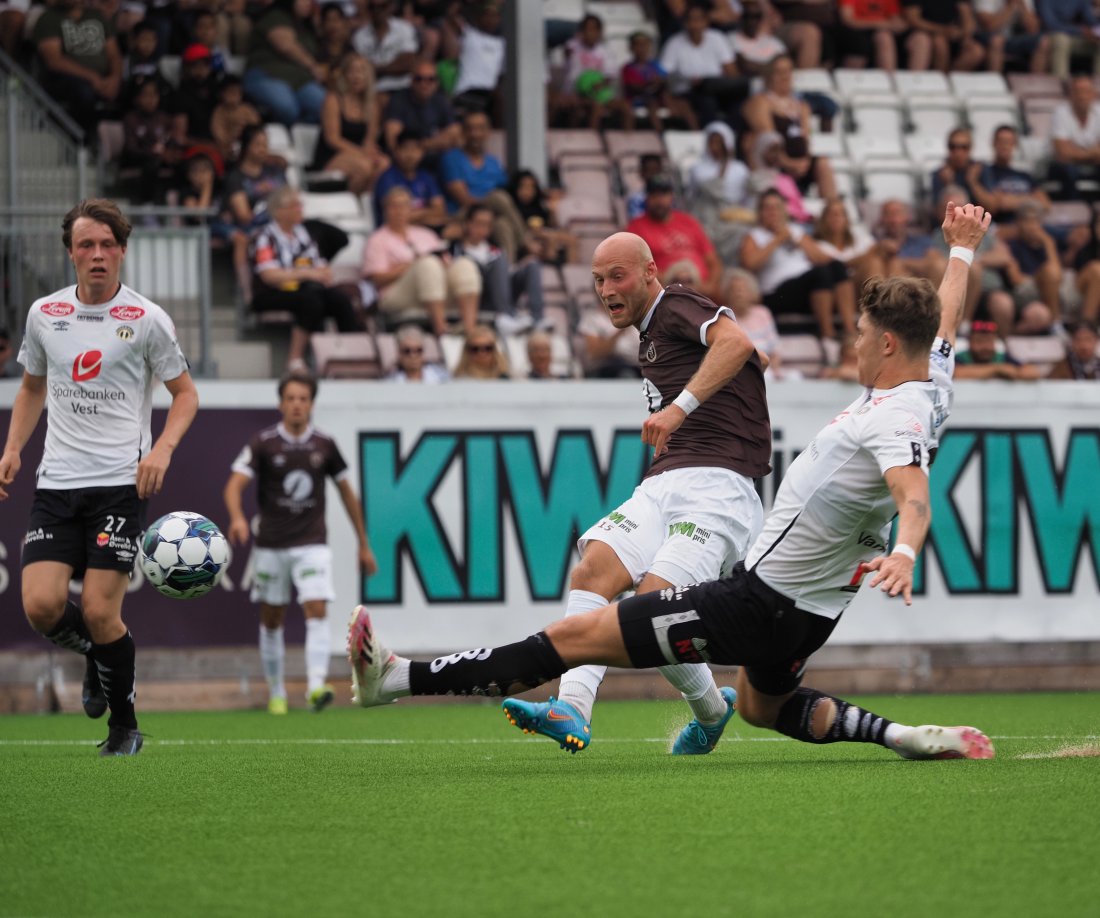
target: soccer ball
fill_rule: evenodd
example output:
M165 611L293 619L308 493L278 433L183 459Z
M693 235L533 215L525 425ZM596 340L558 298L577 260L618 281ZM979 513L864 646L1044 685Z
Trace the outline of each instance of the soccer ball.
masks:
M201 514L187 511L176 511L167 514L156 521L145 532L141 541L140 564L145 576L162 595L178 599L188 599L206 594L216 586L228 562L229 552L227 540L215 524Z

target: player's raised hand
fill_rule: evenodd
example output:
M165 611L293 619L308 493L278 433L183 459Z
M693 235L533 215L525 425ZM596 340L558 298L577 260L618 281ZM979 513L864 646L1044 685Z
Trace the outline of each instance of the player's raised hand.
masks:
M654 447L654 458L658 457L664 450L668 439L682 424L688 415L678 405L670 404L662 410L650 415L643 424L641 438L644 442Z
M991 214L979 205L970 204L958 205L950 200L947 205L942 227L945 241L949 247L960 246L974 251L981 243L991 222Z
M906 605L912 605L912 587L914 562L901 552L888 555L881 555L866 563L865 570L876 572L869 585L872 589L879 588L891 597L901 594Z
M21 467L21 461L20 456L17 452L9 451L0 456L0 500L6 500L9 495L5 488L13 482Z

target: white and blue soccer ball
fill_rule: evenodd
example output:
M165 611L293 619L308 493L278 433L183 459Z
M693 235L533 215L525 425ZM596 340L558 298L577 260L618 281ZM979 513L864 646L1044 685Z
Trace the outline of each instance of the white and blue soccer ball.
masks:
M139 562L144 575L161 594L175 599L188 599L206 594L218 584L229 560L229 547L225 537L215 524L203 515L187 511L174 511L161 517L146 530L141 541Z

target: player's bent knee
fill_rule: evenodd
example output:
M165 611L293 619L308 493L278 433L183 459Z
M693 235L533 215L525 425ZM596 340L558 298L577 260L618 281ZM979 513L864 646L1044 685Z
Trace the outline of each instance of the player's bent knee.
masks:
M28 594L25 591L23 599L25 616L34 630L42 634L47 634L55 627L62 616L65 606L65 597L58 598L42 594Z

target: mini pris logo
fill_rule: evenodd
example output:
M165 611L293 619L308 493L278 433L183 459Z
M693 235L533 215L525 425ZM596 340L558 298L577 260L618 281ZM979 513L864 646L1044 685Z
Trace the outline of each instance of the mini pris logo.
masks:
M98 350L90 350L77 355L73 363L72 377L75 382L87 382L99 375L102 367L102 352Z

